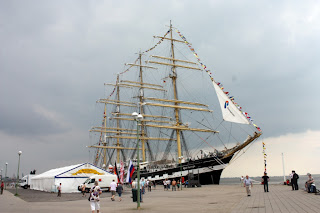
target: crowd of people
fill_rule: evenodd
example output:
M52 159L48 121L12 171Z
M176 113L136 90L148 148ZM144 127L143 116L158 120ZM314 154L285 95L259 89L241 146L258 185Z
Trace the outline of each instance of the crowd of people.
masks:
M309 193L317 193L317 191L314 179L310 173L307 173L307 179L305 183L305 189L303 189ZM298 182L299 176L293 169L292 172L289 176L291 181L287 180L287 185L291 185L292 186L292 190L299 190Z
M305 191L307 191L309 193L317 193L320 191L316 189L316 187L314 179L310 173L307 173L307 179L305 183ZM299 190L298 182L299 176L295 171L296 170L292 170L292 173L289 175L290 179L290 181L288 178L285 184L290 185L292 186L292 190ZM253 180L248 177L250 176L246 175L245 179L243 176L240 178L240 182L241 186L245 187L246 189L247 196L251 196L251 189L253 186ZM266 172L264 172L264 176L261 177L261 184L265 185L264 186L264 192L269 192L269 184L270 179Z
M185 188L186 187L188 186L188 180L187 180L184 182L183 178L180 183L180 179L176 180L174 179L171 181L170 179L166 179L164 180L163 181L164 190L166 191L170 190L170 186L172 190L173 191L177 191L178 189L178 191L182 188L183 184Z
M100 209L100 200L99 195L101 194L101 190L99 186L97 180L93 186L90 191L90 195L89 199L92 212L93 213L96 209L98 213ZM176 180L165 179L163 182L163 186L165 191L171 190L174 191L181 190L183 185L186 187L188 186L188 180L184 182L184 180L180 181L180 179ZM143 197L146 192L146 188L150 192L152 191L152 187L156 188L155 182L142 178L140 182L140 202L143 202ZM118 192L119 201L122 201L121 195L122 197L123 187L121 183L117 183L113 180L111 184L110 183L111 199L113 201L115 201L115 196ZM244 179L243 175L240 179L242 185L246 190L247 196L251 196L251 189L253 186L253 181L247 174ZM310 173L307 174L308 178L305 184L305 190L311 193L317 191L314 180ZM299 188L298 183L299 175L293 170L290 175L291 181L289 185L291 185L293 190L298 190ZM270 178L265 171L264 174L261 178L261 182L264 186L264 192L269 192L269 184ZM135 180L132 184L132 189L137 189L139 184Z
M92 213L96 211L99 213L100 209L100 196L102 191L99 185L98 181L95 181L94 186L90 189L89 193L89 197L90 205ZM173 191L177 191L182 190L183 184L186 188L188 185L188 180L184 181L184 179L166 179L161 183L163 183L164 191L172 190ZM140 182L140 202L143 202L143 197L146 191L151 192L153 187L155 190L156 186L156 182L151 180L142 178ZM116 183L114 179L110 184L111 200L114 201L117 193L119 198L118 202L122 201L122 195L124 188L122 183ZM316 188L315 181L311 174L307 172L307 179L305 183L305 190L309 193L317 193L318 190ZM241 186L245 187L247 196L251 196L251 189L253 186L253 181L247 174L244 179L243 175L240 179ZM298 182L299 176L293 169L292 172L289 176L291 178L287 180L286 184L292 186L292 190L299 190ZM266 172L264 174L261 178L261 182L264 186L264 192L269 192L269 183L270 179ZM84 183L81 189L82 197L86 197L86 187ZM138 189L138 183L135 179L131 185L132 189ZM61 197L62 186L60 182L57 188L58 192L58 197ZM5 183L1 182L1 195L3 192L4 184Z
M99 213L100 209L100 195L102 192L101 188L99 186L97 181L96 180L94 185L90 190L90 194L88 199L90 202L91 211L94 213L96 211ZM163 182L164 188L167 192L171 187L172 191L174 191L181 190L182 186L187 187L188 185L188 180L184 181L183 179L182 181L173 179L171 180L166 178ZM139 183L140 185L140 202L143 202L143 198L146 193L146 191L151 192L152 188L156 190L156 182L148 179L146 181L143 177ZM110 184L111 200L114 201L116 200L115 197L117 193L119 198L118 202L122 201L122 194L124 189L122 183L116 183L114 179ZM136 180L131 183L131 187L133 190L138 188L138 183ZM86 195L86 187L83 183L82 188L82 196L85 197Z

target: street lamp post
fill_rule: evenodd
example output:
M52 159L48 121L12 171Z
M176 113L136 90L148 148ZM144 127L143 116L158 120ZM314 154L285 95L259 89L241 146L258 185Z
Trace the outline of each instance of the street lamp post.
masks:
M138 112L133 112L132 115L137 122L137 209L140 209L140 165L139 148L139 124L143 118L143 116L142 115L137 113Z
M6 164L5 177L5 190L6 188L7 183L6 185L7 170L7 167L8 163L6 161L5 166Z
M180 166L181 176L180 182L181 188L181 191L183 187L182 186L182 162L183 156L180 156L179 158L180 162Z
M16 192L15 196L18 196L18 190L17 192L18 187L17 189L18 186L19 178L19 173L20 161L20 157L22 153L22 151L19 151L18 153L19 157L18 164L17 179L16 186Z

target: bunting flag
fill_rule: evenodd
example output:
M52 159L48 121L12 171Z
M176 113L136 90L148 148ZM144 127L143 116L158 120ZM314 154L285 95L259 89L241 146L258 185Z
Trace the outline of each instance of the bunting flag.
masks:
M109 96L107 97L109 98L113 95L116 90L116 85L113 90Z
M229 92L224 92L223 90L224 88L222 84L218 82L215 82L211 72L207 67L201 60L195 50L183 35L177 28L176 31L181 38L184 42L189 48L190 50L196 58L201 67L204 69L209 76L214 86L220 87L224 94L229 95ZM242 112L242 107L241 107L236 103L234 101L234 96L229 97L231 98L227 97L226 98L231 101L229 101L229 105L232 106L234 105L239 111L243 113L245 117L246 118L243 118L248 120L248 124L250 123L260 132L261 132L261 128L257 126L257 125L253 123L253 119L245 112ZM247 123L242 120L242 118L238 118L234 119L232 113L231 113L227 116L229 117L229 121L233 120L233 122L243 123ZM226 100L221 100L223 104L222 106L222 110L224 108L226 101ZM219 90L216 89L217 93L218 93ZM241 117L239 114L238 117ZM236 112L236 110L233 111ZM223 98L224 99L225 99L225 97ZM227 115L226 113L225 116ZM232 116L229 115L231 114Z
M132 182L132 176L135 170L135 169L131 160L130 161L127 174L126 181L126 182L131 184Z
M168 30L164 36L158 41L156 45L147 50L141 53L145 53L148 52L152 50L160 44L161 44L161 43L164 39L170 32L172 30Z
M123 161L121 161L120 172L120 182L123 183L124 173L124 165Z
M120 181L119 174L117 169L117 165L115 161L114 172L114 174L117 175L117 180L118 182L117 183L121 182Z
M168 30L165 34L154 46L149 49L142 52L141 54L146 53L152 50L162 43L162 42L167 35L169 34L171 30ZM134 65L130 65L130 67L129 67L124 71L120 73L121 75L129 71ZM139 57L135 60L134 64L136 64L138 62L139 58Z
M129 71L134 65L129 65L131 66L124 71L119 73L121 75ZM138 62L139 58L140 57L138 57L133 64L136 64Z
M266 143L262 142L263 150L262 152L264 156L264 172L267 173L267 157L265 144Z

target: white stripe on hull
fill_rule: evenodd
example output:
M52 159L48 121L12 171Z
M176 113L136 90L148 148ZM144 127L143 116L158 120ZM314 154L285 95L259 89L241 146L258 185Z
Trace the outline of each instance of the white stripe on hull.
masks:
M225 168L229 164L225 164L221 165L218 165L210 167L205 167L197 169L183 170L182 172L182 176L188 176L188 173L201 174L210 172L214 170L221 170ZM156 175L154 178L150 178L152 177L150 176L146 178L149 179L153 181L161 180L166 179L180 178L181 176L181 171L177 172L175 172L171 175L164 173L163 176Z

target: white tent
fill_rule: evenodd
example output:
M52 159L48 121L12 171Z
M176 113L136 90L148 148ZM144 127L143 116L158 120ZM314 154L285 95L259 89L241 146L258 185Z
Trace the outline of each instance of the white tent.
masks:
M61 182L62 188L62 193L78 192L78 186L82 184L86 179L93 175L105 175L112 174L104 170L89 163L82 163L84 164L79 164L50 170L41 174L34 176L32 179L30 188L36 190L51 192L57 192L57 187Z

